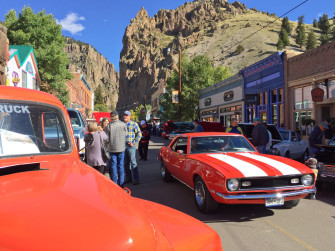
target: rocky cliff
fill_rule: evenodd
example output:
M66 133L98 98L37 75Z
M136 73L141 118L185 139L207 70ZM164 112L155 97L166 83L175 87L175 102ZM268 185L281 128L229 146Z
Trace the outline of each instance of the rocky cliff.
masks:
M80 71L85 77L88 82L94 91L100 84L103 88L104 99L105 103L110 110L116 107L118 101L119 87L119 75L117 71L115 71L114 65L108 61L105 57L98 52L90 45L82 42L67 38L65 50L68 55L70 61L69 70L71 72L76 72Z
M161 79L166 80L178 62L178 49L190 57L201 54L208 56L214 65L229 66L232 75L245 67L277 51L276 44L282 20L277 20L276 15L258 11L254 9L248 10L244 4L237 2L229 3L225 0L196 0L192 2L188 2L174 10L161 10L153 17L149 17L147 11L142 8L126 29L123 39L123 47L120 57L120 79L118 108L129 106L129 100L143 104L150 104L150 96L157 88L157 84ZM293 46L287 49L300 50L294 43L294 33L290 39ZM242 52L235 53L236 47L240 44L245 48ZM296 26L296 22L291 22L294 31Z

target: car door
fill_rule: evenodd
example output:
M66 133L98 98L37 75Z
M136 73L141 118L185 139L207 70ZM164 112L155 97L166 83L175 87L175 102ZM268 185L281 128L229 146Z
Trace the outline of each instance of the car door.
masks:
M290 157L293 158L298 158L302 155L301 151L303 152L304 150L300 140L299 141L299 136L293 131L291 131L290 134L290 145L289 143Z
M188 138L186 137L180 137L178 138L177 138L173 145L171 147L171 151L169 151L169 155L168 168L172 175L173 175L177 178L182 180L182 171L181 171L183 167L185 162L185 158L187 151L187 146Z

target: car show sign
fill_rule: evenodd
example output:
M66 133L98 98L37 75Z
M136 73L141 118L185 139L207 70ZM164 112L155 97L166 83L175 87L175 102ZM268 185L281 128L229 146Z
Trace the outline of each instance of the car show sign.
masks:
M317 87L313 89L312 89L311 93L313 102L322 102L324 97L324 90L318 87Z

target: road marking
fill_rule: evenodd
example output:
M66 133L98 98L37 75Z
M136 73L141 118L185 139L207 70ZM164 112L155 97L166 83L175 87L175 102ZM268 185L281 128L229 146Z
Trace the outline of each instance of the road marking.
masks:
M273 227L291 239L306 249L306 250L315 251L317 250L294 235L290 233L281 227L269 220L264 220L267 224Z

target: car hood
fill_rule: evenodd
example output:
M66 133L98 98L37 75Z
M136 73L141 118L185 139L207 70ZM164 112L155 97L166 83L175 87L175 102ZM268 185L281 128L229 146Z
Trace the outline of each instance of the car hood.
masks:
M225 177L229 178L246 177L262 177L271 176L292 175L296 175L308 173L312 173L311 169L305 165L298 162L290 159L277 156L270 155L266 155L255 153L247 152L249 153L222 153L204 154L200 154L190 155L190 158L192 158L202 162L215 168L222 173Z
M40 162L40 170L29 171L0 176L1 189L0 194L0 249L11 250L127 250L161 250L162 241L157 241L157 234L150 219L138 203L122 189L92 168L75 161L72 163L67 160L63 162L59 160L57 169L46 162ZM164 250L170 245L166 242L163 246Z

